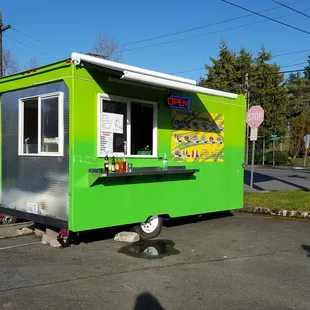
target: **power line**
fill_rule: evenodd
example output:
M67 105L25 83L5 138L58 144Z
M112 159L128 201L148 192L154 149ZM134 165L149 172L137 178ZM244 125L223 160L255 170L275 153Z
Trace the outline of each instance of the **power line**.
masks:
M53 46L39 39L24 32L15 28L16 27L11 27L12 29L13 30L36 41L40 43L50 47L58 51L58 52L62 52Z
M217 25L224 23L241 19L254 15L252 12L251 14L247 14L242 16L237 17L208 24L183 30L167 34L160 35L149 38L139 40L123 44L126 46L142 43L164 38L173 36L197 30ZM261 11L259 12L262 13L281 8L281 6L277 6ZM295 1L288 4L295 4L306 1L307 0L298 0L300 1Z
M282 74L296 72L302 72L306 70L304 69L297 69L295 70L281 71L273 73L269 73L272 74Z
M293 64L281 66L279 67L284 68L300 65L305 65L309 63L306 62L302 62L302 63Z
M273 58L285 56L290 55L301 53L310 51L310 49L306 49L302 50L296 51L280 54L274 55Z
M275 19L264 15L246 8L230 2L226 0L220 0L231 5L239 8L246 11L250 12L254 14L262 17L267 19L285 26L293 29L310 35L310 32L309 32L305 30L291 25Z
M273 0L272 1L284 7L289 9L290 10L294 11L310 19L310 16L304 13L289 6L280 2Z
M287 65L289 65L301 60L305 59L305 57L304 57L297 59L286 64Z
M38 52L42 53L46 55L48 55L48 53L38 50L35 48L31 46L24 42L20 41L5 34L2 35L12 40L17 42L22 45L34 50Z
M174 74L179 74L191 72L203 70L206 68L195 68L197 69L192 69L181 71L170 73L168 73L173 75Z
M184 38L167 41L161 43L157 43L145 46L127 49L124 50L124 52L127 52L142 49L153 47L161 46L163 45L170 44L182 41L184 41L209 35L216 34L222 32L236 29L241 28L248 26L251 26L257 24L263 23L266 21L262 20L264 21L260 21L251 23L243 24L243 25L226 28L219 30L203 34L192 36ZM292 14L288 14L277 17L278 18L280 18L294 15L297 13L290 13ZM308 11L310 10L305 10Z
M203 70L205 70L205 67L201 68L192 69L181 71L170 73L168 73L173 75L175 74L179 74L193 72ZM307 62L304 62L295 64L291 65L288 65L280 66L281 68L285 68L294 66L308 64Z
M284 56L291 55L308 51L310 51L310 49L304 49L306 50L302 50L280 54L271 57L273 58L280 57ZM192 72L202 70L206 68L195 68L197 69L192 69L170 73L171 74L176 74ZM302 57L302 58L297 59L284 65L284 68L287 64L288 65L294 62L304 59L306 57ZM302 64L307 64L306 62L304 63L299 63ZM298 64L293 64L296 65L300 65ZM283 67L283 66L279 66L282 67Z

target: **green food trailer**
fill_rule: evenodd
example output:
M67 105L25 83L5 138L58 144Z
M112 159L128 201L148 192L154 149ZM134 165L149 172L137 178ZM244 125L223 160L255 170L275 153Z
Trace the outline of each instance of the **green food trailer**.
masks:
M165 217L172 218L241 208L243 204L245 121L246 104L244 96L197 86L196 81L111 61L98 57L75 53L68 59L0 79L1 111L1 200L0 213L7 214L71 232L75 232L128 224L144 239L154 238L159 234Z

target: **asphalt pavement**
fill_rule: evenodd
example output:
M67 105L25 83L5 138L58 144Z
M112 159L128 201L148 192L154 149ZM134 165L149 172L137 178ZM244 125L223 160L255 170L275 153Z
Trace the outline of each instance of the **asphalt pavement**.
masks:
M276 191L295 190L299 189L309 191L310 189L310 169L300 169L284 167L283 168L259 167L256 166L254 169L253 187L254 191ZM250 191L250 174L251 168L247 167L245 170L245 191Z
M166 253L160 241L151 243L149 248L142 247L147 258L136 257L141 252L137 247L125 254L118 252L125 244L116 242L111 238L114 233L107 230L96 231L81 236L80 243L64 249L56 249L40 244L31 244L22 247L6 248L39 241L34 236L25 236L0 240L0 268L1 272L0 291L0 308L5 309L158 309L282 309L310 309L309 293L310 289L310 222L305 220L290 220L272 217L243 214L195 220L173 221L163 229L162 234L157 239L170 246ZM156 250L164 255L157 258Z

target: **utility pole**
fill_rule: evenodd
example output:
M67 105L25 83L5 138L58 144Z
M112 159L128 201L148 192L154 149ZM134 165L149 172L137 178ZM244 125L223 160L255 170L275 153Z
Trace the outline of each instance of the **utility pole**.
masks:
M2 36L3 32L12 27L9 25L4 26L2 22L2 13L0 10L0 79L3 75L3 53L2 40Z
M250 95L249 90L249 86L248 79L249 75L247 72L245 75L245 89L246 107L246 113L249 109L249 99ZM246 149L245 160L245 164L248 165L248 161L249 145L249 127L247 123L246 126Z

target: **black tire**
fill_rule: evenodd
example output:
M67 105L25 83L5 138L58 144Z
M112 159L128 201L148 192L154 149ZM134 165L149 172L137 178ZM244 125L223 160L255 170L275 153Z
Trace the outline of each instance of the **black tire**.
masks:
M163 218L159 216L151 216L153 217L149 217L146 222L138 224L132 227L132 231L133 231L139 234L141 240L147 240L155 238L160 234L162 228L163 222ZM148 231L150 232L146 231L149 229L144 228L143 230L143 227L147 226L148 222L153 220L154 218L158 219L155 226L152 228L155 228Z
M12 216L8 215L5 215L4 213L4 217L2 219L2 223L5 224L13 224L17 222L17 217Z

